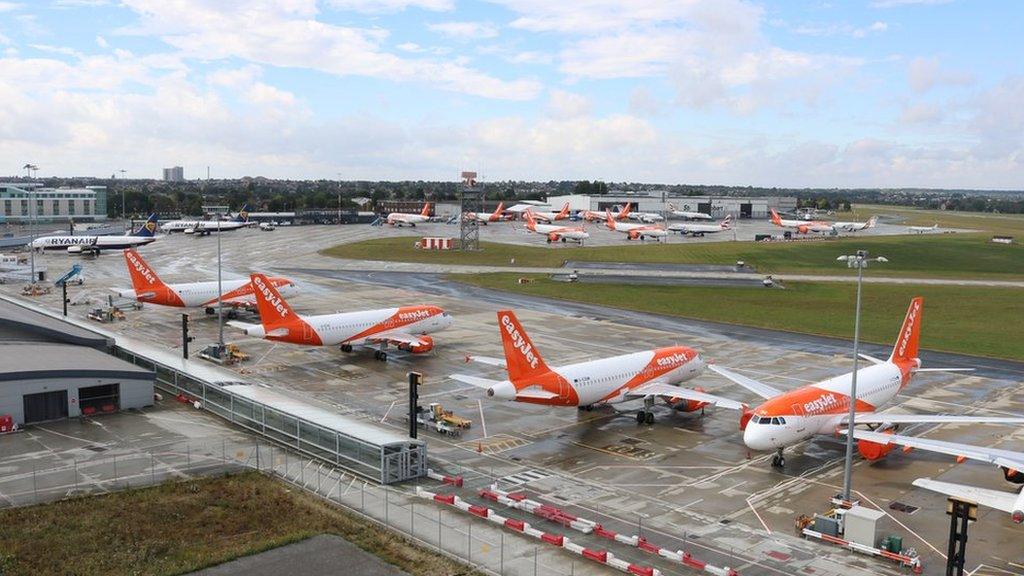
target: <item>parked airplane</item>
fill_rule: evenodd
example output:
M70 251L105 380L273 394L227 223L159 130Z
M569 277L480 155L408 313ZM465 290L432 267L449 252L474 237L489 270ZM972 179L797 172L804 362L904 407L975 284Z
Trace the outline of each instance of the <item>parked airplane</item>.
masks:
M660 241L668 236L668 233L663 226L657 226L641 224L617 223L612 215L606 211L606 225L610 230L625 233L628 240L634 240L638 239L644 241L650 238Z
M740 420L744 443L753 450L777 450L771 464L776 467L784 466L783 449L819 434L846 434L841 428L848 425L852 373L848 373L790 391L785 392L713 364L710 369L765 399L764 403L751 410L744 410ZM919 423L972 423L1009 424L1024 423L1024 418L917 414L878 413L877 409L897 396L916 373L931 371L956 371L964 369L923 369L918 354L920 330L923 314L923 298L917 296L911 302L889 358L884 360L863 356L873 364L858 371L856 424L869 426L873 435L855 429L854 436L858 439L858 451L868 460L877 460L887 455L893 446L877 441L883 433L891 443L891 435L900 424ZM965 446L964 450L976 450Z
M212 281L166 284L158 276L155 270L133 249L128 249L124 251L125 262L132 282L133 290L113 289L120 297L136 299L141 302L173 307L202 308L209 314L214 313L218 300L218 281ZM255 311L256 300L249 278L225 280L221 282L221 304L233 311L239 307ZM290 296L297 293L298 289L294 282L285 277L273 277L268 280L279 292Z
M937 223L930 227L922 226L909 226L908 229L909 232L921 234L925 233L934 232L938 231L938 225Z
M712 215L701 212L696 212L681 210L677 210L673 203L667 203L670 210L670 214L671 216L693 220L712 220Z
M52 250L63 249L72 254L89 253L99 255L101 251L130 248L150 243L157 239L155 233L157 229L158 222L156 214L152 214L140 228L130 234L122 235L96 236L85 235L81 236L45 236L37 238L30 243L31 249Z
M306 316L296 314L275 287L272 281L262 274L252 274L251 280L261 321L258 325L234 321L227 323L244 331L246 335L282 342L316 346L340 345L341 352L351 352L354 346L376 347L374 358L381 361L387 361L386 347L392 345L399 349L417 354L429 352L434 346L433 339L428 334L442 330L452 325L452 317L440 307L429 305L405 306L365 311Z
M247 205L243 205L238 214L229 220L177 220L168 222L160 227L168 233L181 232L188 234L207 235L213 232L227 231L231 231L250 226L248 209Z
M802 234L806 234L810 232L832 232L833 228L831 223L820 221L815 221L782 219L774 209L770 209L771 215L771 222L779 227L787 228L791 228Z
M393 212L389 213L385 221L387 224L400 227L406 225L411 227L415 227L417 223L427 222L429 220L430 206L430 202L425 202L424 206L419 214Z
M728 214L722 221L714 224L692 223L677 223L669 225L667 230L673 232L677 232L685 236L688 234L694 237L703 236L708 233L715 233L725 231L731 229L732 214Z
M692 412L712 403L739 410L746 408L743 404L704 393L700 388L690 389L676 386L700 374L705 365L694 349L683 346L672 346L551 368L547 365L512 311L503 310L496 313L505 359L469 355L466 359L507 369L508 380L495 380L463 374L452 374L452 379L485 389L488 398L557 406L576 406L582 409L605 404L613 404L640 399L644 399L644 408L637 413L637 422L651 424L655 420L651 409L656 398L662 398L673 408L681 411Z
M565 202L565 203L559 212L531 211L532 216L537 220L549 223L559 220L565 220L569 218L569 202Z
M527 210L524 214L527 221L526 228L531 232L539 234L546 235L548 243L559 241L563 242L572 241L582 244L584 240L590 237L589 233L582 227L573 228L553 225L537 224L531 211Z
M632 212L628 214L628 218L645 223L651 223L663 221L666 219L660 214L649 212Z
M877 220L877 216L872 216L865 222L851 222L837 221L831 224L832 229L836 231L855 232L875 227Z
M593 211L587 210L582 212L582 217L589 222L598 221L606 221L608 211ZM617 212L612 214L615 220L621 221L627 218L631 213L631 203L627 203Z
M490 222L498 222L505 219L503 213L504 206L503 202L500 202L495 211L490 214L479 214L475 212L467 212L464 217L468 220L477 220L479 224L486 225Z

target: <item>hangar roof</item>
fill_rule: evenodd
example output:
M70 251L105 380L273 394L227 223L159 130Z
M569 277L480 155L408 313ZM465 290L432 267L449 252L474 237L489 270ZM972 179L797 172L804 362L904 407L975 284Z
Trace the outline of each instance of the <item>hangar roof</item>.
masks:
M0 298L0 341L28 342L59 342L105 350L108 344L108 339L102 335L4 300Z
M0 342L0 382L18 380L50 378L111 378L142 379L153 376L153 372L92 348L65 344L33 342Z

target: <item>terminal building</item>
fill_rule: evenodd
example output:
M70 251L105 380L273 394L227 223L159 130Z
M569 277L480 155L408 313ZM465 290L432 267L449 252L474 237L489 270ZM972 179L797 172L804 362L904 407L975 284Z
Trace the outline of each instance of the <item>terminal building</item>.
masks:
M0 223L26 224L34 220L41 223L64 222L71 220L78 222L91 222L107 220L107 191L105 186L90 186L83 188L48 188L39 183L0 183Z
M781 213L794 211L797 206L797 198L790 196L737 197L729 196L681 196L671 195L666 191L654 191L634 192L612 191L604 195L566 195L548 197L547 202L551 210L557 210L568 201L571 211L589 210L593 211L616 210L627 202L631 203L633 211L657 213L666 215L671 209L668 204L673 204L676 210L705 213L715 218L723 218L728 214L737 219L764 219L769 217L771 208Z
M75 417L97 415L153 405L155 371L125 361L109 354L113 342L97 333L69 324L4 300L0 300L0 417L9 415L18 426Z

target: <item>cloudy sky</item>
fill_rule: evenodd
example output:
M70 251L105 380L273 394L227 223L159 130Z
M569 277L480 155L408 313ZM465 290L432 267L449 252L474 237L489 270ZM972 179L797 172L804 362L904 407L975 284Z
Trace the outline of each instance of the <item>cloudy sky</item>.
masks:
M162 166L183 165L188 178L203 176L209 164L214 176L373 179L455 179L461 169L476 169L487 179L588 179L774 186L835 186L1024 188L1024 3L1017 0L811 0L807 1L679 0L0 0L0 174L16 174L26 161L40 165L40 175L108 175L124 168L130 177L159 177Z

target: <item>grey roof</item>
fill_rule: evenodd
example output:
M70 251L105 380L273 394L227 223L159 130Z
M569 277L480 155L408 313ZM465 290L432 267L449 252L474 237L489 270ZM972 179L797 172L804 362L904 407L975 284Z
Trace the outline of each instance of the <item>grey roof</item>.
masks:
M0 324L4 329L4 338L9 340L16 339L19 334L24 335L25 340L37 340L41 338L51 341L90 347L104 350L108 347L109 339L97 333L15 304L0 298Z
M52 378L112 378L139 379L152 378L155 372L140 367L95 349L67 344L43 343L7 343L0 343L0 381Z

